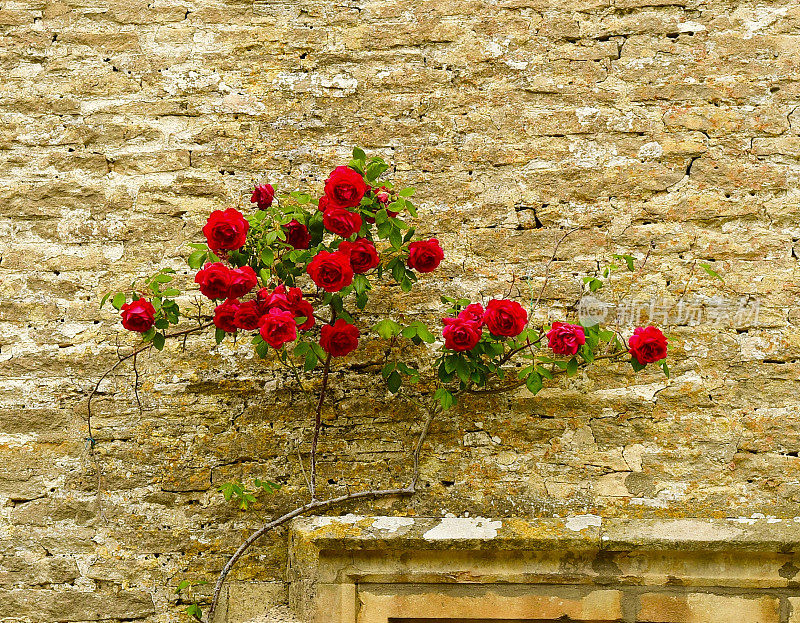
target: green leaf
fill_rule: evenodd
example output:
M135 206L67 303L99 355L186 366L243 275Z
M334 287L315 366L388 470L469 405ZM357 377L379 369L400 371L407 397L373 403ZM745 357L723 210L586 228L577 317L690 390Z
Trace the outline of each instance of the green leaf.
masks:
M389 319L384 319L377 323L373 328L381 338L388 339L399 335L402 331L402 326L395 322Z
M668 378L670 377L670 373L668 365L666 360L662 360L660 366L666 377Z
M567 373L569 377L575 376L578 370L578 359L574 357L568 361L566 369Z
M156 333L155 327L151 327L150 329L142 334L142 339L146 342L150 342L154 337Z
M120 310L122 306L126 303L127 298L124 293L117 293L112 300L112 306L118 310Z
M263 481L257 478L254 481L255 487L263 489L266 493L272 494L276 492L280 489L282 485L278 483L268 480Z
M600 280L595 278L591 278L589 282L590 291L592 292L596 292L598 290L603 287L603 282Z
M404 263L398 260L392 267L392 275L396 282L400 283L402 282L406 272Z
M193 269L200 269L203 265L205 261L208 253L204 250L196 250L190 254L187 260L189 267Z
M186 610L186 614L190 616L199 621L202 621L202 611L199 605L195 603L189 606Z
M396 363L392 361L386 363L382 369L381 373L384 380L388 379L388 378L395 369L396 367Z
M634 272L635 268L633 264L635 258L631 255L626 254L620 255L615 253L610 256L617 260L624 260L624 261L630 272ZM611 266L616 267L612 264Z
M542 389L543 385L542 379L540 375L534 372L527 376L526 381L526 386L529 391L534 395L535 395Z
M455 398L451 392L444 388L440 387L436 391L433 398L439 400L444 410L451 408L455 403Z
M615 335L614 331L608 330L600 330L598 335L600 340L605 342L609 342L613 339Z
M390 243L395 249L400 250L402 246L403 241L402 237L402 233L398 228L393 227L389 233L389 239Z
M261 261L267 266L271 266L274 260L274 253L272 249L267 247L262 250L261 255Z
M305 356L304 365L303 367L305 372L308 372L312 370L317 366L318 362L317 356L313 352L310 352Z
M365 175L368 181L371 182L375 181L377 178L389 168L388 165L381 161L371 161L366 167L365 171Z
M424 341L427 343L433 343L435 339L434 335L428 330L427 326L420 321L415 321L411 324L416 327L416 335L420 337Z
M471 375L471 370L469 365L467 361L460 356L457 356L454 361L455 365L456 373L460 380L465 383L469 382Z
M215 340L217 344L219 344L224 340L226 333L223 329L217 328L215 330Z
M720 280L724 282L724 278L717 273L717 272L712 269L709 263L705 263L701 262L700 265L706 273L712 277Z
M413 285L411 281L406 277L404 277L402 281L400 283L401 290L405 293L410 292L413 286Z
M401 197L410 197L414 195L416 190L412 187L407 187L402 189L401 189L398 194Z
M163 333L158 332L153 335L153 345L156 349L160 351L164 349L165 343L165 337Z
M187 580L182 580L178 585L175 591L176 595L190 586L190 582Z
M354 288L357 294L362 294L368 290L370 286L368 279L362 274L354 274L353 284Z
M365 161L366 157L365 153L362 149L358 147L354 147L352 154L353 159L364 161Z
M161 294L165 297L173 297L180 296L181 292L179 289L173 288L166 288Z
M387 384L390 391L393 394L398 392L402 383L402 378L396 370L391 373L387 379Z
M163 284L168 283L173 280L173 276L166 274L160 273L153 276L153 281Z
M634 370L634 371L638 372L644 369L645 369L646 365L641 363L633 357L630 361L630 362Z
M102 308L111 295L111 293L109 292L102 297L100 304L100 308Z

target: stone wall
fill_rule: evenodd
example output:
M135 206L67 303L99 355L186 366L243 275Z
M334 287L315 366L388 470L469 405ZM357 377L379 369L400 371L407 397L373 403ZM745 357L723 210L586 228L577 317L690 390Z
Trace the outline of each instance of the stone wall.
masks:
M645 266L631 292L643 302L656 293L707 304L704 318L673 317L670 382L657 371L634 377L628 365L602 366L538 394L467 402L435 424L423 468L423 492L413 499L352 506L361 514L544 516L591 513L607 517L752 516L796 517L800 492L798 277L800 138L800 10L794 1L652 0L342 1L32 0L0 3L0 114L0 621L181 620L174 588L181 577L210 579L249 529L304 496L298 455L308 451L308 404L292 382L240 346L210 350L208 338L137 360L139 408L131 366L117 370L103 383L94 418L95 457L89 455L86 401L93 384L131 342L110 310L98 310L98 296L166 265L185 270L186 242L197 241L208 211L247 202L250 185L263 179L284 188L301 180L319 192L325 175L357 144L394 162L395 177L418 188L421 230L439 236L448 255L443 266L408 297L389 290L374 310L433 320L440 316L439 290L485 299L508 291L525 299L542 287L554 247L568 231L549 267L541 317L571 318L584 275L592 275L615 253L633 253ZM420 413L402 398L393 402L372 379L381 350L375 343L366 347L354 370L336 370L335 406L327 411L321 468L329 492L402 482L408 472L406 451ZM269 582L280 600L286 561L285 533L267 539L237 567L237 580ZM285 485L250 515L236 511L214 490L220 481L259 476ZM708 314L721 303L759 305L759 313L713 324ZM603 291L620 298L632 282L622 275ZM724 284L702 271L701 260L725 277Z

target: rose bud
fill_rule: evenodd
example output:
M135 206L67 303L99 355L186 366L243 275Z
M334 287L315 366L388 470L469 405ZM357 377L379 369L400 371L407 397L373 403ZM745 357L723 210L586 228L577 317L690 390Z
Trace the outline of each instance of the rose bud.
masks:
M667 339L657 327L653 326L649 326L645 328L639 327L635 329L633 335L628 339L629 352L638 363L645 365L649 363L653 363L665 358L667 354Z
M324 226L327 230L346 238L358 232L362 226L362 217L358 214L350 211L344 208L334 207L330 207L324 212L323 221Z
M513 337L519 335L524 329L527 323L528 316L526 312L519 303L515 301L494 299L489 302L484 317L484 322L491 333L496 336L504 336Z
M230 270L230 276L229 297L234 298L241 297L248 293L256 286L258 282L256 274L250 266L246 266Z
M249 223L237 209L229 208L224 211L216 210L212 212L206 224L202 230L207 240L208 247L214 251L240 249L246 242L246 238L249 227Z
M235 316L240 306L238 299L228 299L216 307L213 322L216 327L228 333L234 333L237 329L235 322Z
M324 351L335 357L341 357L348 354L357 348L360 333L357 327L340 318L336 320L334 325L325 324L321 329L320 345Z
M284 229L286 237L286 243L297 249L308 249L310 244L310 234L307 227L295 219L294 219L284 226Z
M228 298L231 282L231 275L232 271L226 266L220 262L206 264L195 276L195 282L199 284L201 293L211 299L223 299Z
M377 201L383 204L388 204L390 199L389 193L387 189L382 187L375 193L375 197Z
M426 241L413 242L409 244L409 251L408 266L411 268L423 273L431 272L437 268L444 257L444 254L436 238L432 238Z
M477 345L482 335L482 331L481 324L466 319L460 318L444 318L443 322L445 326L443 330L443 336L445 339L445 348L457 351L469 351Z
M344 241L339 245L338 250L348 255L350 259L350 263L354 273L361 274L365 273L379 264L380 260L378 253L373 243L369 239L363 238L357 238L354 242Z
M478 325L482 327L484 323L483 321L484 309L480 303L474 303L467 305L467 307L458 314L458 318L464 320L477 323Z
M336 292L352 283L354 274L347 255L339 251L333 252L321 251L312 260L307 267L307 272L317 286L329 292Z
M270 207L273 203L275 192L273 187L269 184L256 185L251 198L251 203L256 203L259 210L264 210Z
M324 213L330 206L330 204L329 200L327 196L324 195L319 199L318 204L318 210Z
M548 343L552 351L558 355L575 355L583 344L586 342L584 330L582 326L557 322L553 322L551 330L547 333Z
M122 305L121 310L121 321L124 328L128 330L141 333L145 333L154 325L155 317L155 310L152 304L146 299L140 298L129 303Z
M347 208L358 206L366 191L366 184L361 174L347 166L339 166L331 173L325 183L325 194L328 198L331 207Z
M290 342L296 339L296 324L294 316L291 312L278 309L272 309L266 314L262 316L260 321L259 332L262 338L272 347L278 349L286 342Z

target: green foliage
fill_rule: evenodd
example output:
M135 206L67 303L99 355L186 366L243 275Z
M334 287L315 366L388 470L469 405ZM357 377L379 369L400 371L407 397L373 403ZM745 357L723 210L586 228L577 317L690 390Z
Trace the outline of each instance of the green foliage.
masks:
M710 276L724 282L724 278L711 268L711 264L704 262L700 262L699 264L704 271Z

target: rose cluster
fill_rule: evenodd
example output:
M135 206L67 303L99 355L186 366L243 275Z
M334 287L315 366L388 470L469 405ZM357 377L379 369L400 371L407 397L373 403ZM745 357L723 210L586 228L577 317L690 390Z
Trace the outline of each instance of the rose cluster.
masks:
M524 330L528 319L527 313L518 302L502 299L490 300L485 310L479 303L470 304L454 318L444 318L443 336L445 340L445 348L456 351L470 351L477 345L483 334L484 325L494 337L516 337Z
M316 325L314 307L299 287L288 287L279 280L258 289L259 277L256 271L267 269L267 279L275 277L269 265L260 263L260 236L264 235L264 228L251 229L251 223L235 208L212 211L203 229L208 253L201 249L195 281L203 295L216 302L213 323L218 330L218 337L239 331L257 331L264 342L276 349L297 339L297 334L313 329ZM397 217L400 212L388 209L389 205L405 205L397 192L386 186L371 186L360 171L350 166L339 166L332 171L324 184L324 193L318 201L319 219L324 230L333 235L333 241L323 245L317 236L312 251L301 264L302 269L323 294L308 294L328 306L331 296L352 285L356 275L364 275L381 265L381 255L376 247L370 227L376 224L376 211L385 210L387 216L380 222ZM281 220L282 240L286 243L272 242L274 249L270 256L284 262L288 250L308 250L313 245L309 222L314 216L300 210L292 220ZM358 346L359 331L356 325L335 316L321 328L319 343L322 349L334 356L344 356ZM400 274L409 269L422 273L432 272L441 262L444 254L436 238L407 243L401 260L407 267ZM145 334L153 325L157 315L152 305L142 297L122 309L123 326ZM278 201L275 190L270 184L259 184L253 191L251 201L261 211L275 210ZM206 256L213 260L201 264ZM395 244L395 254L402 249ZM247 244L250 234L256 237Z

